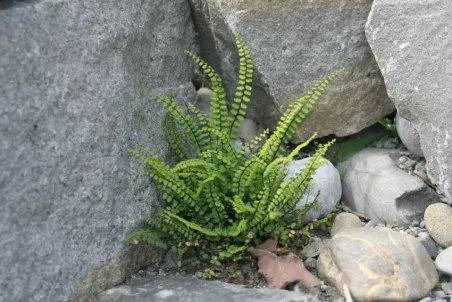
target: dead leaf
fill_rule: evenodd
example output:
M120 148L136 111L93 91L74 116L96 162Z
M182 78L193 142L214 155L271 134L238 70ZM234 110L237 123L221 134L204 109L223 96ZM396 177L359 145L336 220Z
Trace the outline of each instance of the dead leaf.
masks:
M320 280L306 269L301 259L292 252L286 255L278 256L275 253L277 249L277 239L271 238L256 247L251 253L258 258L259 272L263 274L267 281L267 288L284 288L287 284L299 281L301 286L309 289L320 284Z
M282 256L278 256L275 254L277 246L277 242L276 239L269 239L256 247L251 253L258 258L259 272L263 274L267 281L267 288L284 288L288 283L299 282L304 287L308 289L320 284L320 280L311 273L305 268L301 259L292 253Z

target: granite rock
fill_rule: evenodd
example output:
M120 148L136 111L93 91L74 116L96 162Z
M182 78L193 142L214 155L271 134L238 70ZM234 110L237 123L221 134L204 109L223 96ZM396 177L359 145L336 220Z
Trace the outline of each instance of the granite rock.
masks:
M424 217L426 228L431 237L440 245L444 247L452 246L452 207L446 204L442 203L436 203L431 205L425 210Z
M342 183L344 203L353 210L365 215L378 222L401 225L409 227L414 219L419 220L421 219L427 206L438 201L439 198L435 191L430 188L421 180L417 177L409 174L397 167L398 152L395 150L390 150L374 148L368 148L361 151L346 161L339 164L338 168L341 173L345 173Z
M429 177L448 198L452 198L452 153L450 149L452 142L452 106L450 106L452 99L452 74L450 66L452 65L452 25L450 21L452 17L452 7L449 0L434 0L430 1L416 0L374 0L371 11L366 24L366 35L384 78L387 90L390 97L401 116L410 121L419 134L420 140L420 145L426 160Z
M345 213L340 213L335 217L331 230L331 237L332 237L339 232L349 228L357 228L362 227L362 224L360 219L355 215L351 213L349 213L343 212Z
M16 1L0 9L0 200L0 301L88 301L89 296L123 281L125 277L141 266L160 260L158 252L125 250L124 236L136 227L141 217L151 213L147 203L156 200L156 188L137 170L138 162L127 152L139 142L149 147L163 159L167 158L168 148L161 129L161 121L164 110L156 101L152 101L141 93L144 88L161 92L174 91L176 100L194 100L196 95L191 83L194 66L183 50L195 50L193 26L188 3L184 1L145 0L136 2L87 0L83 1L37 0L33 1Z

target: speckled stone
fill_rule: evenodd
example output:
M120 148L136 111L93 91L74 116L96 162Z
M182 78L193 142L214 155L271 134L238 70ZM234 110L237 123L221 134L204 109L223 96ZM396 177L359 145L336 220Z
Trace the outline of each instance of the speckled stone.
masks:
M439 278L434 264L426 250L419 241L409 235L389 230L362 228L355 228L346 230L335 235L326 246L319 258L317 266L320 277L325 279L334 284L337 290L342 293L343 285L347 284L353 297L358 301L409 301L425 297L437 283Z
M432 238L439 244L444 247L452 246L452 208L446 204L442 203L436 203L427 207L424 214L424 219L427 230Z

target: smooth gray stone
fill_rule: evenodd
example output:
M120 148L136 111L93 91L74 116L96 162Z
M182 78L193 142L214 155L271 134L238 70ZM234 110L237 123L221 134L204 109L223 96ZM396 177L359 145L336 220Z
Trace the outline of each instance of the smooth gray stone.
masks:
M306 215L305 220L310 221L327 216L334 208L340 200L342 193L341 179L338 171L332 163L325 158L326 163L316 170L313 176L313 181L312 185L296 205L297 209L301 209L305 206L310 204L316 201L318 203L318 207L310 210ZM289 167L285 178L291 178L296 176L296 174L303 170L312 158L308 157L301 160L297 160L289 164Z
M437 269L442 273L452 276L452 246L447 248L441 252L439 254L435 260L435 264Z
M398 155L398 151L374 148L366 148L353 156L348 160L339 164L338 168L341 173L345 173L342 183L343 200L345 204L353 210L365 215L369 217L376 222L402 225L408 228L414 219L419 220L423 217L425 209L431 204L439 201L438 195L421 180L417 177L409 174L397 167L397 163Z

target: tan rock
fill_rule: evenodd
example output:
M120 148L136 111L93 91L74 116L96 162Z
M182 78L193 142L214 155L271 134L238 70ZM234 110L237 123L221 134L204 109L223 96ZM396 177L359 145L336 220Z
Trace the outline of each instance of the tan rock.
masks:
M443 203L437 203L429 206L426 210L424 214L424 219L426 227L428 232L435 241L443 247L447 247L452 246L452 207L449 206Z
M342 293L345 283L349 289L354 301L407 301L419 299L427 295L438 281L438 274L434 264L425 248L412 236L397 232L377 229L353 228L336 234L329 242L319 257L317 266L320 277L331 283Z
M362 227L362 225L360 219L355 215L351 213L341 213L336 216L332 226L331 233L332 238L335 234L336 234L343 230L350 228L357 228Z

